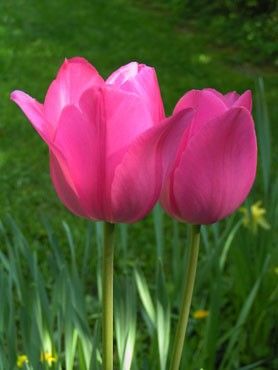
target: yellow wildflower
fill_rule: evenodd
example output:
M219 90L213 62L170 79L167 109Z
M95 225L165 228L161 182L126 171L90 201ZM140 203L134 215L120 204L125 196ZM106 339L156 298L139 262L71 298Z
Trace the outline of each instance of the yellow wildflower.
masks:
M28 359L27 355L23 354L22 355L18 355L17 360L17 367L21 368L26 364L28 364Z
M257 233L258 227L261 227L267 230L270 229L270 225L266 219L265 217L266 211L266 209L262 207L262 202L260 201L255 202L248 210L246 207L242 207L241 206L240 211L243 215L242 222L243 220L243 225L248 228L255 234Z
M40 358L41 362L48 362L46 363L50 366L52 366L52 363L57 362L57 356L49 352L42 352Z
M209 315L209 311L201 309L198 310L197 310L193 313L193 317L196 319L201 319L205 318Z

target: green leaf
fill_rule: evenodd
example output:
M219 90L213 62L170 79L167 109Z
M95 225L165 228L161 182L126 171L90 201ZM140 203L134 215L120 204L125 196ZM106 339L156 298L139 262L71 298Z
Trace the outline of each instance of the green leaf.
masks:
M136 334L136 292L134 282L127 278L125 279L118 279L116 284L115 295L115 308L114 312L115 320L115 327L117 346L121 370L130 370L132 364L134 353Z
M226 259L235 236L240 227L242 223L242 221L238 221L238 222L233 228L230 232L223 247L219 262L220 270L223 270L225 265Z
M169 348L170 338L170 306L166 287L163 268L160 262L158 266L157 282L156 289L157 293L156 304L156 319L157 333L158 347L160 363L160 370L165 370L167 362Z
M156 315L153 302L151 296L150 291L145 278L143 274L137 269L135 269L134 272L135 279L139 295L142 302L144 308L147 314L148 319L149 319L152 326L154 329L156 326Z
M164 238L163 219L163 213L161 208L159 204L157 204L154 209L153 213L154 219L155 232L156 240L156 248L157 260L159 260L163 259L164 253Z
M271 157L271 138L269 117L267 105L265 96L264 83L263 78L260 76L256 82L256 126L258 139L259 155L259 159L261 163L261 167L262 171L265 197L268 195L270 179Z

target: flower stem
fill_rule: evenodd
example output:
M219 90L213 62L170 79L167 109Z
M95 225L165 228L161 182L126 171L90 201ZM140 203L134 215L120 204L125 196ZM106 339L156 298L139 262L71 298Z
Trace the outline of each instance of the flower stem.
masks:
M200 225L191 225L191 231L189 248L188 255L186 263L186 270L184 282L183 293L182 297L181 308L177 325L173 347L171 360L170 365L170 370L178 370L180 366L186 331L188 320L192 297L196 273L198 256L199 249L200 233Z
M113 270L114 248L114 229L115 225L110 223L105 222L104 227L103 266L102 273L102 287L103 291L102 296L102 311L103 309L102 318L102 351L103 349L102 358L103 370L113 370Z

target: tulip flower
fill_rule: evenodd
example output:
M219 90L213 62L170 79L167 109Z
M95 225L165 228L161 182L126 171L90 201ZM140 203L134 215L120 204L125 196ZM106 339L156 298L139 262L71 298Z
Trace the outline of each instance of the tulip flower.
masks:
M161 197L161 202L166 211L174 217L192 224L210 224L222 219L236 210L246 198L251 188L255 178L257 157L257 150L254 124L251 114L252 100L250 90L241 95L234 92L223 95L212 89L193 90L185 94L179 101L174 110L174 115L187 108L193 108L195 112L193 120L188 123L176 152L176 157L169 165L168 174L164 182Z
M254 123L251 114L252 100L250 90L241 95L234 92L223 95L213 89L205 89L203 90L193 90L185 94L179 101L174 110L173 117L185 109L192 108L195 113L192 120L188 121L175 154L166 160L166 172L161 195L161 202L166 211L171 215L181 221L185 221L191 224L191 234L186 263L180 313L175 336L169 370L179 370L192 297L197 267L201 224L210 224L222 219L232 213L246 198L251 188L255 178L257 157L257 149Z
M15 90L11 95L11 99L18 104L49 148L50 154L50 171L52 180L58 196L68 209L77 215L93 220L105 220L103 245L102 294L103 303L102 326L103 333L102 368L106 370L113 370L113 286L114 222L134 222L144 217L152 208L158 199L161 189L164 172L174 154L181 135L192 116L192 109L183 109L172 117L165 119L163 106L154 69L134 62L120 68L104 81L95 68L82 58L75 58L65 61L48 90L43 105L23 92Z
M152 208L159 196L162 178L162 166L158 158L159 143L165 135L176 136L176 142L179 138L175 133L183 123L170 123L177 118L164 120L164 111L156 75L153 68L134 62L120 68L104 81L93 66L81 58L73 58L65 61L48 90L43 105L21 91L14 91L11 95L11 99L16 102L29 119L36 130L49 147L50 155L50 171L52 180L58 196L68 209L77 215L94 220L102 220L110 222L134 222L144 217Z

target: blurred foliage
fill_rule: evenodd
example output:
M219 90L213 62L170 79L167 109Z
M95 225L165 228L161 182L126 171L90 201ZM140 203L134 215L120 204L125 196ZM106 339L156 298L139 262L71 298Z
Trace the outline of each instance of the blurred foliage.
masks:
M172 3L176 5L177 7L182 8L190 7L195 10L202 9L210 13L216 12L220 13L221 12L236 13L242 15L254 15L271 14L275 11L276 7L276 0L218 0L214 1L204 0L198 0L193 2L188 0L172 0Z
M277 42L278 30L278 21L277 2L274 0L230 0L218 1L200 0L195 1L185 0L153 0L147 3L149 3L168 10L172 11L172 14L177 16L177 22L188 27L197 28L204 33L204 37L213 44L217 46L232 48L236 51L236 61L241 62L249 62L257 64L267 63L271 65L278 65L278 46Z

